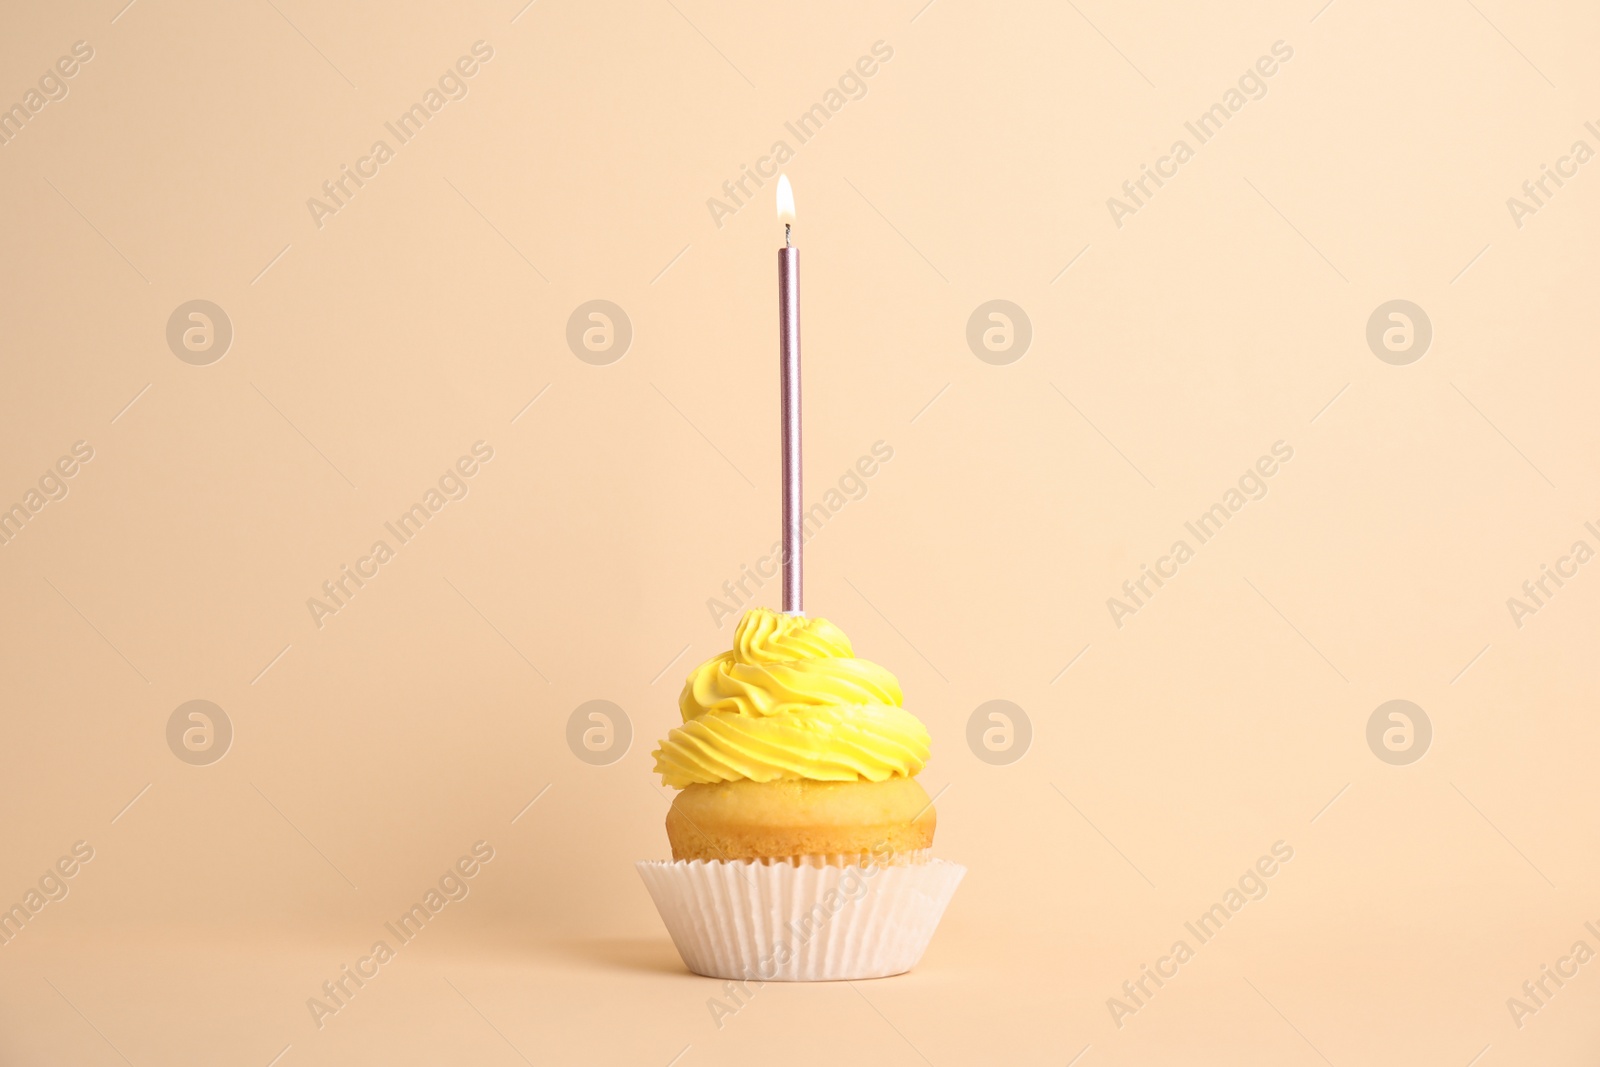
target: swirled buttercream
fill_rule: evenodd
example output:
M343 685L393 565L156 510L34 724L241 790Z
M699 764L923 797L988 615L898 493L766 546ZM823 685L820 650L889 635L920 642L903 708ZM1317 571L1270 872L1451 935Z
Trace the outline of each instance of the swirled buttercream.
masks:
M654 752L657 773L672 787L746 779L761 782L790 778L829 781L877 781L916 775L927 762L930 738L922 722L902 708L903 694L894 675L875 663L857 658L846 634L826 619L789 615L761 608L748 610L736 629L733 649L704 662L689 675L678 701L684 725L674 728Z

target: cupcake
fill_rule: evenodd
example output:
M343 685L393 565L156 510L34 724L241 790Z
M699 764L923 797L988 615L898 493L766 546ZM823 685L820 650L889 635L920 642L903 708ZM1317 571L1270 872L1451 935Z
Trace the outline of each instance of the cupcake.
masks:
M640 863L639 869L686 965L695 973L738 980L809 980L876 977L908 971L919 960L965 868L930 856L936 821L933 803L915 778L929 759L929 734L905 708L896 677L878 664L857 658L847 636L828 620L753 608L738 624L732 649L703 663L689 675L679 700L682 720L653 753L663 783L680 790L665 819L673 862Z

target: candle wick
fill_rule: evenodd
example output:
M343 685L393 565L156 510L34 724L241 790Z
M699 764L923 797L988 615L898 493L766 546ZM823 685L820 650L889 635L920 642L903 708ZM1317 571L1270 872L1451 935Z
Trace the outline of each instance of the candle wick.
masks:
M791 225L790 223L785 223L785 243L786 247L790 247L791 243L790 239Z

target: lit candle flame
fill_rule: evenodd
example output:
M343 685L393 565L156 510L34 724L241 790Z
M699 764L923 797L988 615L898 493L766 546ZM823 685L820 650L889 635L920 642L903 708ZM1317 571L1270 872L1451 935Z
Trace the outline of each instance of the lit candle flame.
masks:
M776 195L777 210L779 221L786 223L791 223L795 221L795 207L792 189L789 181L786 175L780 175L777 186Z

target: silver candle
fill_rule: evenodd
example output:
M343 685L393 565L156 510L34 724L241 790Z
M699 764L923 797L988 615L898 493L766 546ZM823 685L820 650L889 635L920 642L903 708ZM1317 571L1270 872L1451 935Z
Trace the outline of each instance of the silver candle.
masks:
M778 254L782 502L782 610L787 613L803 614L803 525L799 293L798 250L792 243L792 224L795 216L792 190L786 176L780 175L777 190L778 215L784 226L785 242Z

